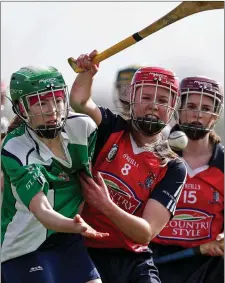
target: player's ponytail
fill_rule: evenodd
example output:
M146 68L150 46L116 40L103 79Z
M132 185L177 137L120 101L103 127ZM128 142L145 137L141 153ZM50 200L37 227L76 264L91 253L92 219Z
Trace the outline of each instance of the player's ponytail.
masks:
M214 130L212 130L209 135L209 141L213 144L217 144L221 142L221 140L220 136L218 136Z
M162 140L157 143L154 147L153 151L154 155L158 157L160 160L161 161L160 164L162 167L166 166L168 162L172 160L173 159L175 159L179 156L173 151L172 151L168 143L168 140L167 140L163 137L162 136Z

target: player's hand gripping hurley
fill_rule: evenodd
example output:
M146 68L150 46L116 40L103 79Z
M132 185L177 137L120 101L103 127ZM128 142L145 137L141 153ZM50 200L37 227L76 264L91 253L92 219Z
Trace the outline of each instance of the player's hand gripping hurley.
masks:
M153 23L142 30L132 35L125 39L102 52L93 58L93 63L97 64L106 59L116 54L134 44L148 36L171 24L191 15L201 12L209 10L220 9L224 9L224 1L193 1L189 2L185 1L178 6L170 12L158 20ZM76 60L74 58L70 57L68 61L73 70L77 73L83 72L83 69L77 68L76 64Z

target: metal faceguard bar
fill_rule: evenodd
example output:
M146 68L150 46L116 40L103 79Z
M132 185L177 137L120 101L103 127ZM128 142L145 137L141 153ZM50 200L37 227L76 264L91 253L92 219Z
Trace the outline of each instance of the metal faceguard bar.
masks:
M61 113L65 112L65 117L63 117L64 120L63 127L68 116L69 108L70 110L69 101L69 95L68 88L69 87L65 86L62 88L53 89L52 87L48 90L46 92L46 88L43 93L41 90L31 94L32 95L27 94L20 98L19 102L21 103L24 109L27 119L24 117L20 115L21 118L27 123L31 122L30 121L30 117L39 116L39 115L42 116L43 120L43 122L45 121L44 116L44 115L48 115L52 113L44 113L42 108L41 103L40 96L42 96L50 92L52 92L54 101L56 108L57 113L61 112ZM39 114L34 115L28 114L28 113L22 98L25 96L26 101L29 108L30 108L30 105L29 98L36 96L38 97L39 104L41 108L41 113ZM55 91L59 91L61 90L64 92L65 96L65 108L63 111L59 111L57 105L54 93ZM48 130L57 128L57 125L51 128L51 127L46 128L48 127L46 125L42 125L44 126L43 130ZM62 125L59 126L62 127Z
M200 101L198 109L195 109L179 108L179 111L188 111L197 112L198 114L197 120L196 122L200 121L199 120L200 113L210 114L212 118L212 116L216 116L215 122L211 127L207 127L206 125L206 129L211 130L214 128L222 112L223 108L223 102L217 97L217 93L211 94L204 92L204 88L200 91L190 91L188 88L186 92L182 92L182 95L186 95L185 101L184 105L186 106L188 101L188 98L190 94L199 94L200 96ZM202 110L202 103L203 95L207 96L213 99L213 112L209 111L206 111ZM210 117L209 120L208 125L210 122Z
M177 92L173 90L172 91L171 84L169 84L169 87L161 85L158 84L158 80L154 83L147 83L143 82L140 84L135 84L133 87L133 92L131 97L130 95L130 114L133 119L136 119L136 115L134 115L134 111L133 106L137 103L144 104L142 101L143 91L143 87L146 86L153 86L155 87L154 100L151 104L154 105L158 105L167 108L167 113L171 112L169 118L167 119L169 120L163 123L168 124L172 118L175 111L178 105L179 98L178 96L178 92ZM158 88L163 88L169 90L169 99L167 105L160 103L156 102ZM135 104L136 89L139 87L141 87L141 91L140 98L139 102L137 102ZM173 99L173 106L169 106L169 105ZM154 109L152 109L152 116L154 112ZM149 101L148 103L145 104L149 104ZM171 96L174 95L174 97Z

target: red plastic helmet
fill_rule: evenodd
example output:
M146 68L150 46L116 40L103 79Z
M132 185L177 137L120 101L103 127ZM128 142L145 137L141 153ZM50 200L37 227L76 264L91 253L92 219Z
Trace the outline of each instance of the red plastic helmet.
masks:
M179 95L179 83L178 79L175 74L171 71L160 67L146 67L138 70L134 75L131 84L145 83L149 84L150 83L156 85L160 85L169 88L171 87L173 91Z
M210 116L210 114L214 116L215 123L209 127L208 125L204 127L199 124L198 126L198 121L195 122L195 125L191 125L187 122L182 122L181 126L188 136L192 139L200 139L204 137L207 133L213 129L220 116L222 112L223 106L223 100L224 94L223 89L218 82L210 78L202 76L195 76L191 77L187 77L182 80L180 84L181 100L181 106L179 111L188 111L186 106L188 99L191 94L197 94L201 95L200 104L199 102L198 108L191 110L200 113L207 112ZM208 111L204 110L202 103L202 98L205 96L209 97L213 99L213 111ZM210 123L210 118L209 121Z
M136 125L144 134L148 135L152 135L156 134L162 130L170 121L173 116L178 104L179 96L180 98L179 85L179 81L175 74L171 71L160 67L146 67L138 70L134 75L131 83L130 96L130 105L131 117ZM163 104L164 108L165 106L169 112L169 115L166 121L163 121L158 119L143 117L137 117L135 113L134 105L136 93L137 88L141 87L143 89L144 86L155 86L156 88L154 100L153 104L160 105L160 103L156 101L157 94L161 88L168 89L170 97L167 105ZM139 103L142 103L141 98Z

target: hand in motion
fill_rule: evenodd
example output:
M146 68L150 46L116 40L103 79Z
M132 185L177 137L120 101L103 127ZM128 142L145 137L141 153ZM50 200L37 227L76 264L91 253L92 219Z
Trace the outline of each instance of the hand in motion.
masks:
M79 214L77 214L74 218L74 222L76 226L77 232L78 233L79 233L83 236L89 238L101 238L109 236L109 234L108 233L104 233L98 232L85 222Z

